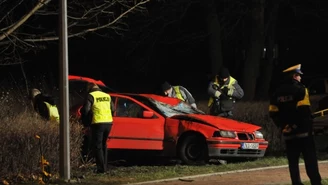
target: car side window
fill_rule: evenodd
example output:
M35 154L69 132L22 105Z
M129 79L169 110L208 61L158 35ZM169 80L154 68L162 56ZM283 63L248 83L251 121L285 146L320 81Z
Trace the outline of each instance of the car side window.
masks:
M127 117L138 118L142 118L143 116L143 112L145 109L141 106L135 102L129 99L123 98L117 98L116 112L116 116L119 117Z
M115 96L111 96L111 101L115 107L116 101L116 97ZM114 111L116 112L116 108L114 107L115 110L111 110ZM113 114L113 116L114 116L114 115Z

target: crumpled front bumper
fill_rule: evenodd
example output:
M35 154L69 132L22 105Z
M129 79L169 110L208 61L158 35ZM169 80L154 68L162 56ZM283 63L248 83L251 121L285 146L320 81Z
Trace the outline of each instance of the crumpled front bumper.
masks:
M242 141L224 141L218 140L220 141L208 141L208 153L210 158L231 158L235 157L248 158L259 158L264 156L267 148L268 147L268 143L267 141L263 141L257 142L255 143L259 143L259 148L257 149L242 149L241 146Z

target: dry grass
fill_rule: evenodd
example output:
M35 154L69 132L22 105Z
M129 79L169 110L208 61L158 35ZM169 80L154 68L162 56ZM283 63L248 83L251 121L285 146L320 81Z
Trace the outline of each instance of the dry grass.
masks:
M39 175L40 169L40 147L39 140L34 137L37 133L41 138L41 146L46 160L50 162L51 171L54 175L58 172L59 158L59 146L60 142L59 131L59 124L52 122L47 123L37 117L33 117L31 112L27 112L7 119L6 121L2 120L0 127L0 144L1 148L0 153L0 164L3 168L0 168L0 176L8 178L12 180L16 177L22 177L29 179ZM73 169L79 166L81 136L81 130L79 125L71 123L70 151L71 157L71 165Z
M0 99L2 105L0 112L0 167L1 165L0 172L1 181L5 180L12 184L21 181L27 181L34 180L40 175L40 147L39 140L34 137L37 133L41 138L41 144L46 160L50 162L51 170L53 174L58 174L59 165L59 147L60 143L59 128L59 124L52 122L47 122L43 120L31 110L30 102L24 96L16 96L20 93L13 93L7 90ZM71 165L72 169L77 169L80 164L80 146L82 141L81 130L81 126L75 122L70 122L70 143Z

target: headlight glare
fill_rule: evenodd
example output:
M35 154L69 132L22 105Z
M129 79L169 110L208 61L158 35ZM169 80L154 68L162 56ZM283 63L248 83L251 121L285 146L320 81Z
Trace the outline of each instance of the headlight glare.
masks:
M264 138L262 133L259 131L255 131L254 134L257 139L263 139Z
M231 131L229 131L221 130L220 133L221 137L233 138L237 137L236 136L235 132Z

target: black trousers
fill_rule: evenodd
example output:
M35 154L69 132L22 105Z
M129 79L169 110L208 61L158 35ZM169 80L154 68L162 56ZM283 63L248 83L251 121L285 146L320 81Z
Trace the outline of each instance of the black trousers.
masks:
M233 118L233 112L231 111L224 111L220 110L220 108L216 106L212 105L210 108L210 115L224 117L229 118Z
M307 136L309 137L286 140L285 142L286 144L286 149L289 166L289 170L292 183L292 185L303 185L300 178L299 161L300 156L302 153L304 161L306 172L310 180L311 184L312 185L321 185L321 177L319 171L315 145L313 136Z
M92 140L91 133L84 133L83 138L83 140L81 148L82 162L87 162L91 159L95 157L93 157L92 148Z
M219 101L214 101L212 105L210 107L210 115L223 117L230 118L232 119L233 117L232 106L231 109L225 109L223 110L221 106Z
M106 144L112 125L113 124L103 123L101 124L91 124L92 140L93 147L95 160L96 161L97 171L95 172L99 173L103 173L107 171L107 163L108 159L107 152L107 144Z

